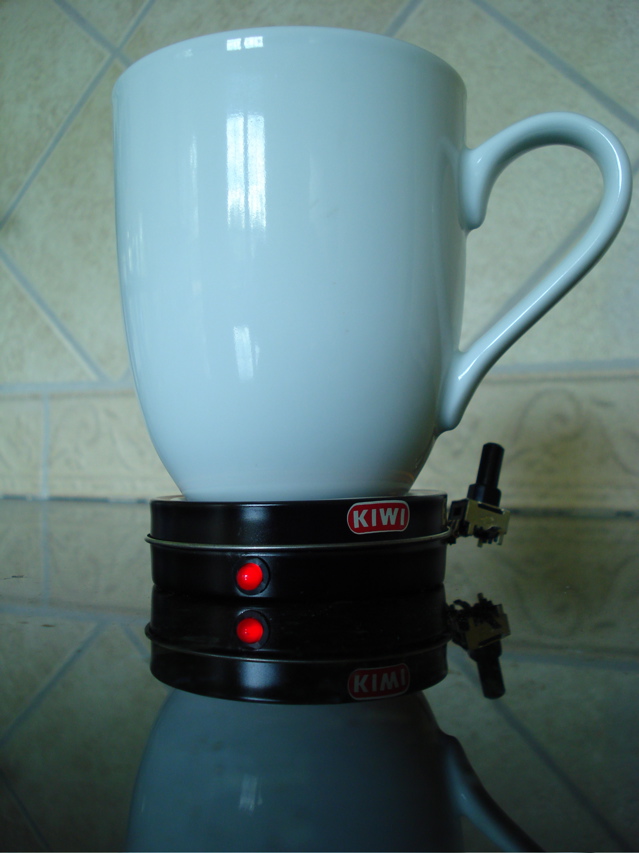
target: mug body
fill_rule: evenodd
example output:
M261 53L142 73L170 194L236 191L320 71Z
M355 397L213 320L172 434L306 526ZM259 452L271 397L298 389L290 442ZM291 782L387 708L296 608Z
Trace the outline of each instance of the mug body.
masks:
M186 41L145 57L125 72L114 89L117 237L125 324L137 392L152 440L166 468L189 500L287 500L404 494L410 488L432 446L442 378L457 347L461 324L465 236L458 210L458 163L464 140L465 89L458 75L441 60L412 45L380 36L343 30L299 27L222 33Z

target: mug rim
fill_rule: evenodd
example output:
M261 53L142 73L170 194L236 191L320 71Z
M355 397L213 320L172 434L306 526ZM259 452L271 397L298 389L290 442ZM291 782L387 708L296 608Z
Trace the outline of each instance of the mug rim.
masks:
M214 32L179 41L155 50L134 61L118 78L113 89L113 97L125 81L145 70L151 65L171 57L176 60L192 57L194 50L206 49L211 42L226 41L234 38L243 39L260 36L266 33L293 38L303 35L310 36L314 33L325 37L329 35L337 39L346 38L353 40L384 43L388 46L393 45L393 49L417 55L446 70L466 92L465 84L459 73L448 63L440 57L422 47L394 37L351 28L305 25L267 25Z

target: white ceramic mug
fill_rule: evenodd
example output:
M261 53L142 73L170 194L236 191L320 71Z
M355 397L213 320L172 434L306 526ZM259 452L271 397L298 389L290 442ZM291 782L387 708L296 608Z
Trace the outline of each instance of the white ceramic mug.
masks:
M381 36L337 29L278 27L214 34L167 47L138 61L121 76L114 89L116 198L119 265L127 336L138 396L158 455L186 497L193 500L292 500L404 494L410 489L438 434L457 425L472 394L489 367L590 269L611 243L623 221L631 194L631 172L625 151L612 133L589 118L566 113L541 114L513 125L473 150L465 147L465 88L457 73L440 59L410 44ZM601 169L605 186L597 215L582 239L556 267L467 350L460 352L466 234L482 223L491 187L503 168L523 152L549 144L567 144L586 151Z

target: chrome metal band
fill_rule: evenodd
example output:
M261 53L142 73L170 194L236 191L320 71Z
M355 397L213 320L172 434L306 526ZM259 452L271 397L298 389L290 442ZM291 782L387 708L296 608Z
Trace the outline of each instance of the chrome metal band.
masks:
M449 540L451 536L451 528L447 528L437 534L403 539L399 538L392 540L366 540L350 542L311 544L266 544L262 543L254 545L189 543L158 539L149 535L145 536L145 541L155 547L163 547L177 550L220 551L258 552L270 550L287 551L296 551L349 549L371 547L396 547L400 545L406 545Z

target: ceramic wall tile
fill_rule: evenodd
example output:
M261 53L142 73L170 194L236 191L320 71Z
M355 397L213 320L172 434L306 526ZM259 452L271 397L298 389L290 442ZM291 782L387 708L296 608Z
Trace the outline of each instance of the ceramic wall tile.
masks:
M3 167L0 173L0 219L38 160L88 84L104 59L104 52L85 34L50 0L7 0L0 5L0 73L3 79L3 95L0 123L0 149L2 153Z
M447 559L446 588L449 601L461 599L473 604L480 592L492 600L502 604L509 617L512 635L505 643L511 648L546 649L577 655L606 655L610 658L636 658L639 652L635 615L639 606L639 530L634 518L578 518L557 516L545 517L515 515L511 519L510 528L502 546L475 547L474 540L462 540L449 550Z
M140 758L153 721L165 696L165 691L151 676L137 651L119 627L113 626L104 631L77 659L0 749L0 758L7 781L37 820L37 824L50 849L73 851L109 851L122 849L131 794Z
M578 369L597 363L631 360L636 363L639 356L639 342L635 333L633 319L639 313L639 294L636 285L636 271L639 266L639 203L635 198L619 235L605 256L577 285L569 294L520 339L498 364L511 369L530 364L549 371L566 366ZM545 275L564 252L554 253L557 245L545 237L537 243L538 230L534 222L515 227L515 208L521 211L521 203L516 201L517 196L528 198L522 182L517 188L514 182L510 188L504 186L503 207L497 202L496 219L486 221L486 226L470 236L468 247L467 287L461 348L467 347L492 321L502 307L540 278L532 273L538 269ZM523 214L531 220L545 218L541 207ZM512 247L512 254L505 256L504 246ZM548 198L550 208L555 203Z
M637 270L639 266L639 199L635 193L627 218L616 240L603 258L565 299L561 302L516 344L503 364L527 363L543 369L550 361L577 367L598 361L604 367L606 362L624 361L638 364L639 342L636 332L636 319L639 315L639 289L637 285ZM478 288L474 288L473 300L479 297ZM489 280L486 268L483 281Z
M43 487L43 452L44 422L42 404L37 398L6 395L0 399L2 410L2 428L0 432L0 495L40 495Z
M639 7L635 0L562 0L561 4L549 0L490 0L491 6L503 13L527 33L538 39L593 84L636 116L639 116L639 94L636 83L639 76L639 58L636 50L639 39Z
M240 3L235 0L222 0L213 4L205 0L182 0L178 5L169 0L156 0L153 7L124 47L125 53L133 59L137 59L156 49L181 40L210 33L257 26L298 25L331 26L382 32L389 26L395 16L405 5L404 0L326 0L320 3L309 0L244 0Z
M117 43L124 34L127 28L144 5L145 0L109 0L108 5L101 0L69 0L70 4L93 26L103 35L113 43Z
M432 453L416 484L421 487L447 490L452 497L465 496L468 483L474 480L482 446L488 441L504 445L505 455L500 483L504 504L514 508L540 508L636 511L639 507L639 378L635 373L622 374L543 377L532 374L494 376L485 381L471 401L459 427L439 437Z
M507 168L494 187L485 224L469 238L467 264L467 297L462 341L464 345L479 333L509 299L527 284L537 269L547 271L554 256L592 214L599 198L600 180L597 169L583 153L555 146L528 154ZM476 5L466 0L434 0L420 5L397 35L434 52L454 66L465 80L468 91L468 144L473 147L515 121L540 112L562 110L585 114L602 122L620 137L634 160L639 152L639 134L580 87L562 74ZM556 308L503 359L504 364L595 360L638 356L636 336L628 333L627 324L601 330L601 303L620 303L635 291L633 274L624 270L624 261L618 250L603 279L586 279L563 306ZM636 269L638 247L634 242L628 249Z
M42 604L45 589L46 543L45 537L47 505L40 501L14 500L0 500L0 600L3 604L36 605Z
M447 490L451 496L463 495L474 476L483 442L499 442L507 449L501 482L506 502L512 507L637 509L639 471L636 450L639 405L639 379L632 374L606 377L599 376L543 378L532 374L488 378L480 388L457 429L441 436L416 486ZM97 395L60 395L51 401L52 435L49 486L52 494L147 498L178 492L154 452L132 391Z
M19 383L92 380L96 377L77 356L62 337L57 329L18 284L5 266L0 261L0 303L3 309L0 315L0 384Z
M590 112L593 118L607 122L633 150L637 150L636 135L623 117L617 117L586 88L564 74L520 38L472 0L431 0L420 4L397 32L396 37L409 41L434 53L453 66L463 78L468 93L467 114L467 144L473 147L509 124L533 114L550 110L572 110Z
M64 138L49 159L0 235L0 242L83 349L111 378L119 378L128 365L122 322L115 251L111 105L110 92L122 68L112 65Z
M149 529L149 507L145 504L115 504L96 502L52 501L49 506L48 541L50 579L50 605L59 608L74 608L134 615L145 619L149 612L151 588L150 551L145 539Z
M500 707L505 700L486 700L478 687L475 673L467 666L463 651L451 649L449 656L450 672L444 681L426 691L426 696L443 731L458 738L479 777L492 797L544 850L580 850L619 851L610 823L604 822L589 800L576 789L570 776L561 778L552 771L553 752L544 752L526 730L519 727L517 718L508 717ZM499 849L467 822L465 826L466 849L476 851ZM546 691L547 703L539 712L552 718L561 712L554 706L552 694ZM507 695L516 690L514 684L510 689Z
M0 380L11 384L0 400L5 412L0 433L0 493L144 497L175 490L151 448L136 406L116 400L127 361L120 315L113 232L110 88L122 68L112 64L83 108L78 100L104 64L106 54L59 4L34 0L2 3L0 35L6 79L12 81L7 126L18 128L21 144L7 173L22 185L30 167L69 113L75 120L39 172L29 178L28 188L0 236L9 258L52 312L46 316L12 275L3 270L0 288L5 303ZM464 486L483 440L502 440L516 460L503 473L515 506L636 507L635 385L620 386L619 370L637 363L636 313L639 224L636 201L620 236L605 258L569 296L512 348L476 398L459 429L442 437L420 482L454 490ZM231 27L274 24L329 24L381 32L404 21L397 35L440 54L461 72L469 89L468 143L474 145L518 118L548 109L569 109L593 115L619 134L635 159L639 154L635 121L598 92L633 109L622 88L635 59L625 59L636 19L633 2L593 2L554 4L507 1L431 0L427 3L363 0L352 2L220 2L155 0L125 47L132 58L179 39ZM565 236L592 210L597 198L597 169L575 151L542 150L513 163L496 184L486 224L469 238L468 283L463 342L467 342L531 276L533 270L547 267ZM111 42L117 41L145 8L139 0L72 0L72 7ZM112 399L93 393L52 397L51 447L41 412L47 410L48 391L65 391L57 383L92 379L113 388ZM540 394L526 370L564 380L572 369L583 379ZM29 392L32 385L44 393L42 398L9 396L7 390ZM596 51L590 51L595 32L609 34ZM537 52L525 32L543 44ZM613 372L606 388L606 364ZM564 60L580 73L570 74Z
M150 442L135 395L131 392L113 392L104 394L58 395L51 399L51 440L49 486L50 494L60 496L78 495L129 498L147 498L179 492L161 464Z
M48 615L30 615L23 613L1 613L0 618L0 669L2 676L0 687L0 742L10 725L20 713L25 711L33 698L53 680L56 673L71 657L76 649L89 634L93 626L89 622L71 621Z

